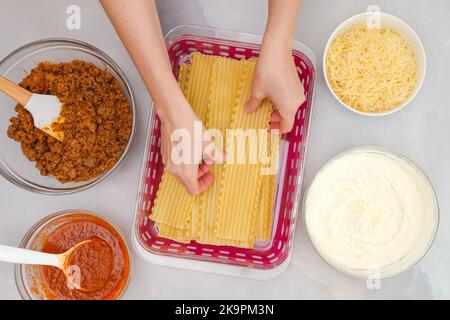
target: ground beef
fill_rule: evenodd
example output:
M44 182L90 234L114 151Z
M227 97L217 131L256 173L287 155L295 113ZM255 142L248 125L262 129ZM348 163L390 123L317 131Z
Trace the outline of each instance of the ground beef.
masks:
M36 162L36 166L44 176L53 176L62 182L75 182L88 180L100 175L114 166L125 150L129 141L132 127L132 117L129 104L122 93L118 81L107 71L101 69L90 63L76 60L70 62L57 64L46 62L42 62L25 77L20 84L24 88L34 93L56 95L63 104L61 116L65 119L64 123L56 125L54 129L63 131L64 137L62 142L34 127L32 115L22 106L18 104L15 109L18 115L10 119L10 125L8 129L8 136L20 143L24 155L30 160Z

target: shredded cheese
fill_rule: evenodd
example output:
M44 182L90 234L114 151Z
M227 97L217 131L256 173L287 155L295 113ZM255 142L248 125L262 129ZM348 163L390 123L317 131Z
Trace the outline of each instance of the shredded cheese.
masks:
M359 111L373 113L385 112L399 107L411 97L416 87L418 80L418 71L415 53L408 43L394 30L384 26L378 29L369 29L365 26L359 24L352 27L335 38L329 47L326 58L326 72L328 81L332 89L339 99L347 105Z

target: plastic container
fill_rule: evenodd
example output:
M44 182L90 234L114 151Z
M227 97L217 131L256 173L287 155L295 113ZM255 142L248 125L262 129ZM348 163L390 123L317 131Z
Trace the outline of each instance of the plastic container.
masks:
M0 75L4 76L14 82L19 83L39 62L48 61L56 63L67 62L77 59L92 63L97 66L110 72L118 81L124 95L129 103L133 121L131 134L127 147L114 167L101 175L87 181L67 183L61 183L56 178L48 176L42 176L35 166L35 162L28 160L23 154L19 143L7 137L7 130L10 123L10 118L16 115L15 108L16 102L4 94L0 94L0 174L14 184L27 190L43 194L65 194L77 192L91 187L104 179L120 165L126 156L134 140L136 124L136 110L132 91L128 81L119 67L110 57L100 50L86 43L69 39L44 39L22 46L0 61Z
M322 258L325 262L337 271L355 278L362 278L375 277L378 279L385 279L395 277L404 273L411 269L421 261L433 244L436 236L439 224L439 207L436 194L430 181L424 172L412 161L399 153L383 147L375 146L362 146L347 150L334 156L329 160L319 169L308 190L304 199L303 211L304 215L302 219L305 223L306 231L316 251ZM428 238L423 242L410 249L407 254L403 255L400 259L388 265L379 268L375 268L369 265L367 269L359 269L349 268L336 262L336 259L321 252L320 245L316 243L317 240L308 227L308 220L306 214L306 209L309 191L319 174L325 170L329 165L335 161L351 154L371 154L386 157L394 160L406 170L415 174L422 180L423 186L432 197L431 201L433 213L431 211L429 216L433 218L432 225Z
M289 265L299 204L307 140L313 100L315 79L315 59L311 50L299 42L295 42L293 55L300 78L304 85L307 101L302 105L297 113L293 130L288 134L283 136L280 152L281 161L276 181L272 236L270 241L256 243L254 249L246 249L228 246L219 246L199 244L194 241L186 244L159 237L153 223L149 218L163 170L163 166L159 152L160 140L160 123L155 114L151 114L138 194L132 238L133 245L138 253L145 261L160 265L260 279L270 279L282 273ZM174 74L178 76L179 62L188 59L191 52L199 51L205 54L226 56L237 59L257 57L259 53L259 44L263 37L251 34L192 26L180 26L167 33L166 40Z
M127 244L123 235L118 228L99 215L85 210L65 210L46 216L30 228L20 243L18 247L35 250L41 250L45 240L55 229L67 223L87 218L80 217L80 213L84 216L93 216L94 218L103 220L109 224L121 236L123 243ZM48 298L40 277L40 266L16 264L14 269L16 286L21 297L25 300L47 300ZM128 246L127 248L128 256L130 260L130 267L126 284L116 298L119 299L127 289L128 283L131 276L132 268L132 262Z
M358 114L369 116L382 116L391 114L402 109L411 102L420 90L424 81L426 72L426 58L424 48L420 39L413 29L404 21L397 17L383 12L375 11L371 11L369 7L367 12L355 15L346 20L337 27L330 37L326 45L323 58L323 69L325 80L329 89L335 98L346 108ZM374 113L360 111L353 108L342 101L334 92L328 80L326 69L326 58L330 45L336 37L347 30L351 27L357 24L365 24L369 21L373 22L377 18L381 24L393 29L399 33L402 36L415 52L416 56L418 71L418 81L415 89L410 98L398 107L384 112Z

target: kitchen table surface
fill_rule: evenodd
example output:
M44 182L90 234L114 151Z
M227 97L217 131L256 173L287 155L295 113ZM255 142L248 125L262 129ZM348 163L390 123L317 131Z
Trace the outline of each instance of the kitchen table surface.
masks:
M304 0L296 31L296 38L310 47L317 56L317 82L314 109L311 125L304 183L308 185L321 165L333 155L348 148L360 145L381 145L397 150L413 160L426 172L436 190L440 206L440 225L435 243L427 255L414 269L399 277L381 282L380 286L368 286L366 281L353 279L338 273L324 263L312 247L300 219L298 223L291 265L280 277L267 281L258 281L151 265L143 261L133 251L133 269L125 299L235 299L243 298L260 299L271 298L302 299L325 298L337 299L422 298L450 298L450 53L450 0L401 0L395 1L355 0ZM109 54L121 67L130 81L136 98L139 117L137 136L130 155L116 172L98 185L80 193L64 196L45 196L22 190L0 177L0 244L17 245L30 227L45 215L64 209L84 209L100 213L122 229L130 245L130 239L148 117L151 106L151 100L135 67L98 2L93 0L0 0L0 59L18 47L34 40L52 37L75 38L92 44ZM343 108L329 92L324 81L321 62L326 41L337 25L350 16L365 11L369 4L376 4L384 11L400 17L412 26L422 40L427 54L428 68L425 82L418 96L402 111L386 117L369 118L358 115ZM193 24L261 34L264 30L267 11L267 0L161 0L158 4L164 32L180 24ZM0 263L0 299L20 299L15 285L13 264ZM67 9L71 5L78 5L81 10L81 29L70 30L66 27Z

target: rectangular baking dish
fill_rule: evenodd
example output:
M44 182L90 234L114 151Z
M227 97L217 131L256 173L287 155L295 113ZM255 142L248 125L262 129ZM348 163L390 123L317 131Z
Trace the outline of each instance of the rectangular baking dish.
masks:
M218 246L201 244L194 241L186 245L169 239L159 237L153 221L149 217L164 168L161 159L160 150L160 123L152 108L147 133L148 133L143 161L132 234L133 247L145 261L159 265L259 279L271 279L282 273L289 265L301 195L301 189L308 133L313 103L315 80L316 60L311 50L300 42L295 41L293 55L298 74L305 88L306 101L297 112L293 131L283 136L280 148L280 165L276 180L272 235L270 241L256 242L254 249L246 249L229 246ZM178 77L179 63L188 61L191 53L197 51L210 55L218 55L238 59L258 57L262 36L245 33L194 26L183 25L175 28L168 33L165 39L174 75Z

